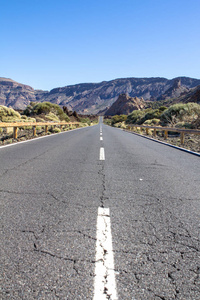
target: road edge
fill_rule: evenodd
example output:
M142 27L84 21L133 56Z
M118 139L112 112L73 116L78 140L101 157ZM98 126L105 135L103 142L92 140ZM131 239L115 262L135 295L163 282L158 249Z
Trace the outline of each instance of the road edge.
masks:
M189 153L190 154L195 155L200 157L200 153L196 152L180 147L164 142L150 137L138 134L138 133L130 131L126 129L121 129L124 131L129 133L134 134L143 138L145 138L152 141L168 146L182 151L185 152Z

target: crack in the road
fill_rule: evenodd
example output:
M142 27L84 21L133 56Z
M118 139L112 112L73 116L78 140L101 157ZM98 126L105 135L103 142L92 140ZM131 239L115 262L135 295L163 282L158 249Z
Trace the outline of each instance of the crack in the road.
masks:
M107 200L107 197L105 196L106 188L105 170L104 167L104 161L101 161L100 166L100 171L99 169L98 173L100 176L102 183L101 185L102 187L100 198L100 207L104 208L104 201Z
M177 216L170 208L169 203L169 199L156 198L148 199L142 205L139 201L133 204L138 216L138 220L136 217L131 220L134 234L132 236L136 242L135 249L128 249L124 248L113 251L118 255L127 261L134 259L134 262L130 262L131 267L128 265L123 269L118 268L117 270L122 276L120 280L124 281L128 277L134 275L134 280L136 289L141 290L142 285L146 282L148 283L156 277L158 264L162 273L161 276L166 284L166 288L170 287L170 296L166 296L163 288L163 294L155 289L148 290L153 294L149 297L152 299L174 299L183 299L183 294L187 299L185 290L191 289L193 300L199 292L199 283L200 267L198 258L200 249L200 241L196 233L182 221L181 216ZM130 240L129 234L119 237L123 246ZM137 259L138 248L140 245L139 258ZM119 221L115 220L116 227ZM177 197L176 200L182 200ZM148 270L146 274L144 272Z
M34 247L33 251L38 253L50 256L54 258L66 261L69 261L73 263L73 269L77 272L75 273L79 274L78 268L76 266L77 262L86 262L91 264L95 264L97 262L92 260L86 259L72 258L64 256L58 255L49 251L45 250L39 249L36 243L33 243Z

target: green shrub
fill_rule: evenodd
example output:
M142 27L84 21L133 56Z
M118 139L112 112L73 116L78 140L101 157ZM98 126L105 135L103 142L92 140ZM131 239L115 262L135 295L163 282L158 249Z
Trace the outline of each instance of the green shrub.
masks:
M81 123L85 123L89 125L90 127L91 121L89 118L79 118L79 119Z
M174 125L179 122L186 121L184 122L190 123L194 122L199 118L200 114L200 105L196 103L189 103L185 104L181 103L179 103L171 106L162 113L161 118L162 123L165 125L169 123L169 124Z
M127 118L126 123L129 124L140 124L140 121L143 116L144 116L145 112L146 111L138 110L134 110L132 113L127 116Z
M114 125L116 123L123 122L127 120L127 115L116 115L112 117L111 120L111 125Z
M148 109L144 111L146 112L145 115L140 119L139 123L140 121L140 124L142 124L147 120L156 119L160 118L160 117L162 113L163 112L158 109Z
M21 115L13 109L11 108L9 108L5 106L0 105L0 121L3 122L19 122L21 119Z
M46 115L46 119L50 121L60 122L60 120L58 116L51 112L50 112Z
M114 126L114 127L126 129L127 126L126 126L125 122L119 122L112 125Z
M155 119L146 120L144 123L144 125L154 126L159 124L160 123L160 119L153 118Z
M52 132L55 133L60 133L61 131L61 129L57 127L55 128L53 128Z
M33 115L40 115L44 114L47 119L50 120L52 118L57 121L63 121L61 120L68 122L70 121L69 117L64 113L62 109L59 105L48 102L44 102L40 103L31 103L31 105L27 106L28 107L24 110L24 114L28 116ZM54 117L55 116L57 117Z

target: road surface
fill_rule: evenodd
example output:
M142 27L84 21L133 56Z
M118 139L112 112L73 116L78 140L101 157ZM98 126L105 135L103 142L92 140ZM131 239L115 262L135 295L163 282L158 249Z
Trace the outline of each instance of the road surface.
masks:
M154 142L118 129L102 125L102 119L99 125L54 135L7 147L0 147L1 260L1 299L76 299L132 299L136 300L163 299L200 299L200 260L199 253L200 247L199 238L200 216L200 158L196 156Z

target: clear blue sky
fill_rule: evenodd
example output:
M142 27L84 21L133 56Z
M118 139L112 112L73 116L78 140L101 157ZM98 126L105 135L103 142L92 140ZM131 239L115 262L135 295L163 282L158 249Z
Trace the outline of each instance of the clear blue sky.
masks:
M200 0L53 0L0 0L0 77L7 77L22 83L30 85L36 89L49 90L56 87L79 83L96 82L126 77L160 77L173 78L179 76L186 76L200 79Z

